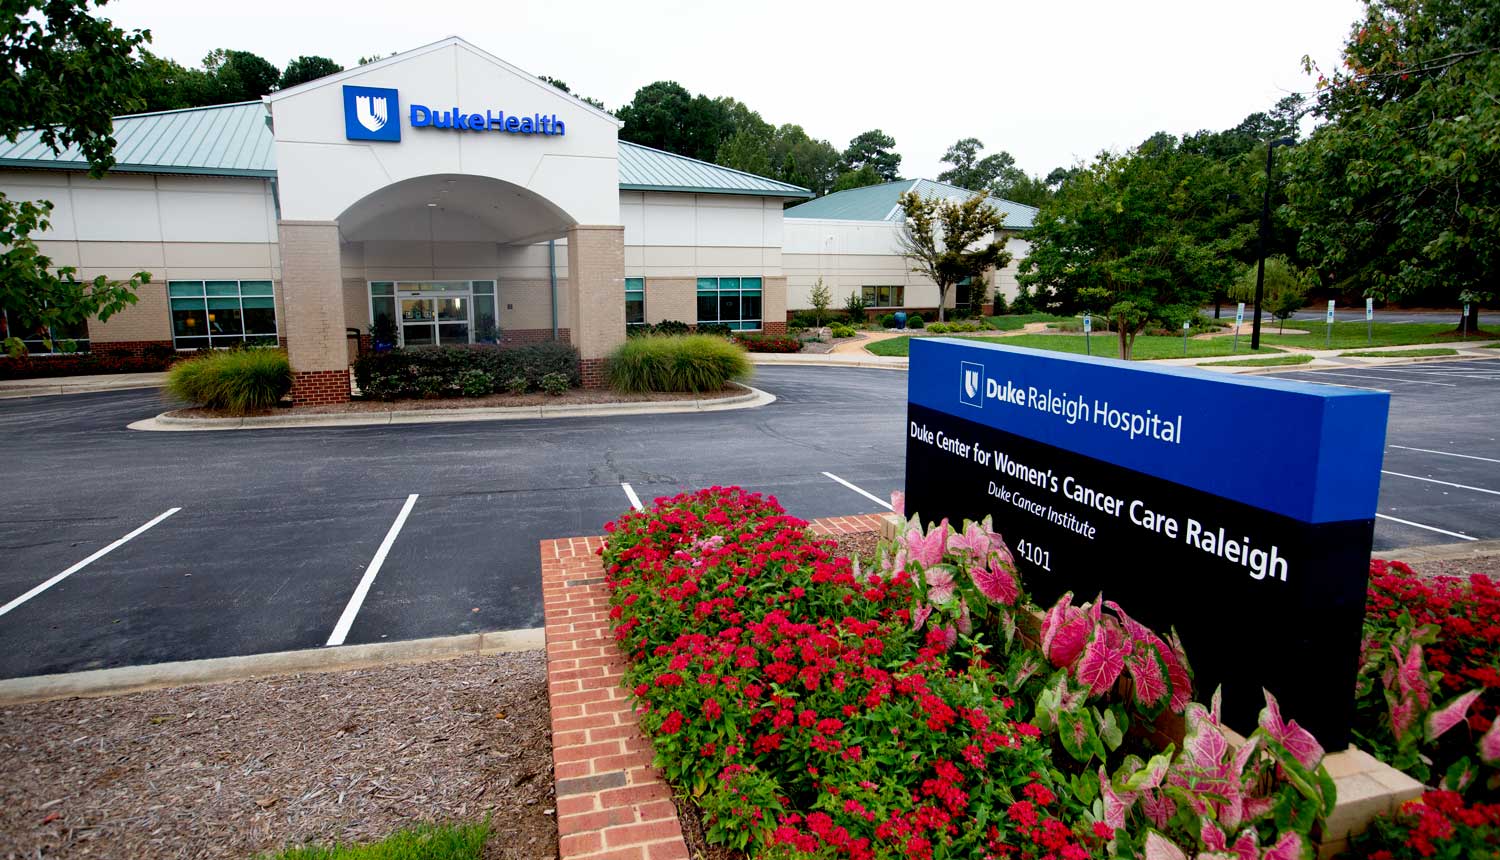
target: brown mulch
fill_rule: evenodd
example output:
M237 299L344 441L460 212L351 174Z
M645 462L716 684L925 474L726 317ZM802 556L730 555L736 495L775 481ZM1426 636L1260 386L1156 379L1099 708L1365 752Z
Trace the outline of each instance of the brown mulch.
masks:
M1445 575L1464 577L1477 573L1500 579L1500 555L1491 554L1459 559L1424 561L1408 563L1413 571L1421 576L1427 577ZM1377 552L1376 557L1384 557Z
M391 401L361 400L344 403L309 406L285 407L248 413L253 416L274 415L297 415L384 412L392 410L442 410L502 407L568 406L648 402L663 402L734 397L746 393L748 389L732 382L729 387L717 392L693 393L665 392L637 393L622 393L607 389L571 389L560 395L533 392L522 395L496 394L475 398L414 399ZM233 417L225 412L198 407L191 407L166 412L171 417L202 418Z
M420 664L182 687L97 699L73 699L0 708L0 858L68 857L143 858L244 858L308 841L368 842L424 821L492 821L487 859L539 860L557 855L544 653L532 651Z
M835 536L836 554L852 558L857 558L864 570L869 570L878 560L878 547L880 536L878 531L868 531Z

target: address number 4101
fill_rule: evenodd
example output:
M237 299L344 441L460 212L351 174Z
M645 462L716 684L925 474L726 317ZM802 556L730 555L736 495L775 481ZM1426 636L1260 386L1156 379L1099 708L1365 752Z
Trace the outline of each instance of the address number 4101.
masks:
M1019 557L1044 570L1050 572L1050 552L1023 538L1016 546L1016 553Z

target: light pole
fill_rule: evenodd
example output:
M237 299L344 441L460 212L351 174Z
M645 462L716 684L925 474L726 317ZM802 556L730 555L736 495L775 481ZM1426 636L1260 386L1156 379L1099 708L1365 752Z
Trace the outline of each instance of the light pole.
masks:
M1266 173L1266 183L1259 229L1257 274L1254 298L1254 313L1252 327L1252 338L1250 347L1252 351L1258 350L1261 327L1261 315L1264 287L1264 266L1268 236L1270 228L1270 206L1272 185L1273 150L1279 146L1289 146L1295 143L1294 138L1285 137L1269 141L1267 150Z

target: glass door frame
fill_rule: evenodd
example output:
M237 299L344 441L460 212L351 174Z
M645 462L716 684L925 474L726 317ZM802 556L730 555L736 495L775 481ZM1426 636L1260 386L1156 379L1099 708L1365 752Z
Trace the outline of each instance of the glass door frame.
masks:
M376 316L375 307L377 299L393 301L396 329L396 348L406 347L406 329L408 325L428 325L434 336L431 344L418 344L419 346L442 345L442 327L445 323L450 326L465 325L467 344L476 343L475 321L475 280L366 280L366 297L369 316L372 326ZM402 302L419 300L430 303L433 312L430 319L408 323L404 318ZM464 302L465 320L442 320L438 318L437 303L444 298L454 298ZM377 297L372 290L376 284L390 284L392 290L391 294ZM478 279L481 283L496 284L494 279ZM446 289L437 289L440 284Z

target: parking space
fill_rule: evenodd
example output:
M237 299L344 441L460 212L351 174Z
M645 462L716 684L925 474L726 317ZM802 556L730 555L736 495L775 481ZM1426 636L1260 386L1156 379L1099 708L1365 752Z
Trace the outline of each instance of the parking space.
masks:
M154 391L0 402L9 460L0 509L0 605L17 604L0 615L0 677L158 662L540 626L539 539L596 533L634 503L709 485L737 485L774 495L792 513L805 519L879 511L904 481L905 374L877 369L762 368L756 383L779 397L770 407L733 412L571 420L183 433L137 433L123 426L163 408ZM1500 414L1500 363L1477 361L1388 368L1338 368L1339 376L1300 369L1280 376L1387 390L1393 395L1376 548L1500 537L1500 428L1490 416Z

